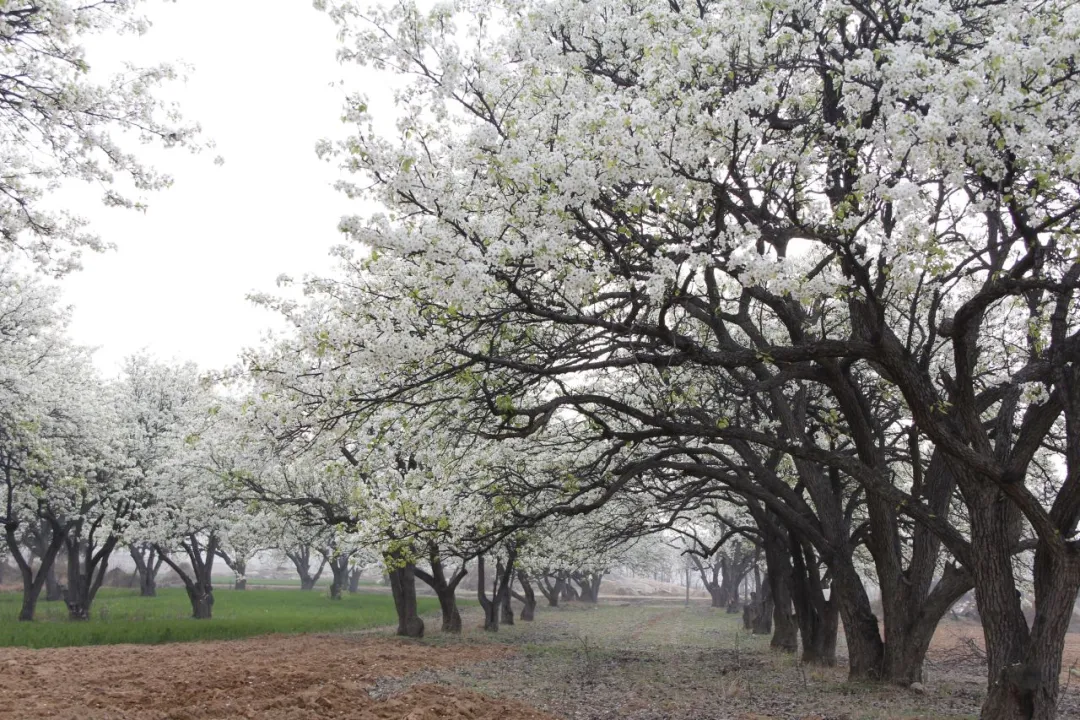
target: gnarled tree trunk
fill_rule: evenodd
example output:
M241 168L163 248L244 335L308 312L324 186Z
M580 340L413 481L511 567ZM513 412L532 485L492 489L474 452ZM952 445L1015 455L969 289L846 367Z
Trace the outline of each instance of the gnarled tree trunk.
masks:
M517 574L519 582L522 587L522 594L514 594L515 599L518 599L523 605L520 615L520 619L526 622L530 622L534 620L536 604L536 598L531 584L527 575L524 571L519 569Z
M102 545L95 553L94 528L90 529L85 540L81 539L84 521L79 519L64 537L67 550L67 585L64 591L64 600L71 620L88 620L92 604L107 572L109 558L119 539L115 534L108 537Z
M312 549L306 545L285 550L285 555L293 564L299 576L301 582L300 589L304 591L310 591L314 588L322 574L326 564L326 555L321 555L319 563L315 570L311 571Z
M49 572L52 568L56 557L63 545L66 532L54 533L41 555L37 572L33 570L30 560L23 552L17 539L18 523L12 520L5 523L5 537L9 551L19 570L23 585L23 596L18 621L33 621L37 602Z
M214 601L212 581L212 573L214 561L217 556L218 542L216 536L211 534L204 545L196 535L190 535L180 545L187 556L192 568L190 576L161 546L156 547L164 561L183 581L192 609L192 616L196 619L211 619Z
M439 601L442 615L442 632L460 634L462 627L462 620L456 604L456 589L461 581L467 574L466 564L463 560L459 569L447 580L444 568L437 545L431 544L429 548L429 559L432 571L430 575L417 567L416 575L434 591Z
M538 576L538 582L541 592L546 599L550 607L557 607L563 594L564 588L566 582L564 573L558 570L554 575L554 582L549 582L549 574L545 573Z
M330 598L336 600L340 600L345 589L349 581L349 563L352 553L335 556L328 561L332 574L332 581L330 589Z
M405 637L422 638L424 634L424 624L418 613L415 583L415 568L412 562L404 559L399 554L392 554L387 556L388 573L398 618L398 627L397 634Z

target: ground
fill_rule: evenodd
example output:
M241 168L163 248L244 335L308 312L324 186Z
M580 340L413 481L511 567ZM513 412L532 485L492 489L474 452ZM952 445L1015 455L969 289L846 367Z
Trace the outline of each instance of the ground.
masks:
M20 592L0 592L0 646L51 647L121 643L154 643L174 641L231 639L277 632L321 632L355 630L385 626L397 621L392 599L388 594L346 594L341 600L331 601L324 589L307 592L274 590L216 591L213 618L209 623L191 620L191 606L184 589L161 588L157 598L140 598L137 590L105 588L101 590L92 608L90 622L68 623L68 611L62 602L39 602L34 623L16 622L21 600ZM436 598L422 597L418 601L421 612L431 612L439 607Z
M178 643L163 645L120 645L32 650L7 648L0 651L0 718L7 720L189 720L217 718L257 718L261 720L307 720L348 717L360 720L431 720L448 717L475 720L510 718L543 720L548 717L512 701L496 701L464 690L416 685L390 699L374 699L368 692L379 678L402 675L416 670L505 657L509 650L494 644L449 649L407 643L381 637L306 635L265 637L239 641ZM443 712L448 705L455 709L451 716Z
M397 640L385 629L348 634L263 637L238 641L45 649L0 648L0 720L59 718L100 720L202 720L248 717L264 720L319 720L348 717L366 720L553 720L691 720L721 719L890 720L973 718L978 712L985 680L978 656L965 639L977 637L978 626L950 621L944 625L931 653L925 692L845 682L844 670L809 668L768 649L768 638L744 634L739 618L697 603L688 608L668 602L651 604L644 601L538 609L536 621L502 628L496 636L480 631L477 610L468 607L461 638L432 632L422 641ZM1059 717L1080 717L1080 677L1071 676ZM1080 638L1072 637L1066 665L1080 661ZM429 616L429 629L439 625Z

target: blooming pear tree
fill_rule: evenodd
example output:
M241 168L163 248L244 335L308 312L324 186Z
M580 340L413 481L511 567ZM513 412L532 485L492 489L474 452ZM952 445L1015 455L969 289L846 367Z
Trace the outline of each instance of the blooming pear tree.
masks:
M59 274L78 268L81 249L103 250L109 245L87 229L85 219L49 208L47 197L63 180L76 179L105 186L104 202L109 206L142 207L140 193L167 187L171 179L148 166L132 152L131 145L138 142L198 149L197 126L183 121L176 107L157 98L154 93L161 84L177 77L177 68L167 64L141 68L129 65L111 77L93 74L83 41L90 36L103 33L142 35L150 24L134 10L139 0L9 0L0 7L0 163L5 169L0 181L0 244L6 252L21 252L43 269Z
M357 96L347 115L360 129L346 144L320 147L358 175L344 190L384 204L387 213L343 220L342 228L375 252L354 264L349 303L373 322L353 347L400 380L354 400L410 405L464 394L477 403L465 414L477 435L525 436L570 414L594 423L596 441L664 441L639 472L686 471L734 485L830 565L856 677L915 681L938 611L972 583L983 619L990 667L983 718L1050 718L1055 711L1064 634L1080 582L1075 540L1080 513L1080 454L1070 444L1077 416L1077 290L1075 122L1080 86L1073 71L1080 20L1070 3L1003 2L990 6L897 3L591 2L557 1L438 5L428 12L405 0L380 9L351 2L323 2L341 26L343 58L406 75L395 137L375 131L368 102ZM693 383L645 399L600 378L601 370L651 378L650 392L681 369L726 391L705 410ZM870 552L887 603L883 637L857 585L850 559L861 544ZM1029 542L1035 546L1036 619L1029 624L1022 611L1013 559ZM867 531L853 537L848 509L866 508ZM811 503L819 515L809 525L790 510ZM1057 473L1034 458L1046 450L1056 458ZM941 511L960 501L960 516Z
M56 290L17 272L7 263L0 267L0 364L4 371L0 389L0 469L3 479L3 518L6 544L20 571L24 588L20 620L32 620L37 600L58 553L66 549L69 563L68 604L74 619L84 619L109 562L109 557L133 509L132 481L118 447L109 395L93 371L86 351L71 344L66 337L66 311L58 306ZM24 544L35 531L48 543L39 549L36 571L24 551Z

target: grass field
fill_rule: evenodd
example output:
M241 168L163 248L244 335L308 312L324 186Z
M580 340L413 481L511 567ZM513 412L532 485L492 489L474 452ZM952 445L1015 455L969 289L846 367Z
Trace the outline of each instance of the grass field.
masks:
M393 603L389 594L368 593L348 594L338 601L331 601L325 592L287 592L255 589L239 592L223 589L216 590L213 617L210 621L192 619L190 606L184 589L160 589L157 598L139 598L137 591L106 589L100 590L88 622L68 621L66 607L60 602L39 602L35 622L21 623L16 621L22 594L15 592L0 593L0 646L18 646L35 648L126 643L155 643L238 638L273 633L300 633L355 630L397 623ZM420 613L429 613L439 608L435 598L419 598Z
M263 578L248 576L248 586L298 588L301 584L299 578ZM223 588L232 586L235 580L233 575L214 575L212 579L215 586ZM329 574L324 574L316 583L316 588L329 588L332 578ZM359 582L360 587L379 585L379 579L374 577L362 577Z

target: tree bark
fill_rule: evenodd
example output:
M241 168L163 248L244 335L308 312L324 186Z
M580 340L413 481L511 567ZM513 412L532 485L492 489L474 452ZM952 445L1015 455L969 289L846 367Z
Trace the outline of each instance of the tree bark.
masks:
M351 595L359 592L359 583L362 573L362 568L358 567L354 567L349 573L348 591Z
M514 615L511 604L512 592L512 581L513 575L512 568L503 568L499 560L496 566L496 575L500 578L509 573L510 580L507 585L505 593L502 588L499 589L500 601L500 622L504 625L514 625Z
M831 667L836 665L836 639L838 627L838 611L835 604L826 600L818 566L818 560L812 548L801 544L791 533L792 585L792 598L802 643L802 662Z
M580 598L582 602L594 604L598 602L599 591L604 573L600 572L591 572L587 573L573 573L571 578L579 584L580 588Z
M38 570L34 572L29 559L24 555L17 538L18 523L14 521L5 522L5 537L9 551L19 570L23 585L23 596L18 621L33 621L37 602L49 572L63 544L66 531L54 534L40 558Z
M153 545L140 546L129 545L129 553L135 563L139 582L141 597L156 597L156 577L164 561Z
M68 582L64 592L64 600L72 620L88 620L93 601L103 582L111 555L119 539L116 535L109 535L99 549L95 552L94 532L98 528L91 526L84 541L80 539L84 520L79 520L65 536L65 543L68 552L67 575Z
M501 560L497 561L497 573L493 581L492 598L488 598L485 591L485 564L483 555L478 556L478 584L477 591L478 599L484 611L484 631L497 632L499 625L499 618L503 605L503 597L509 594L516 557L516 547L511 543L508 547L507 558L505 566Z
M214 601L212 581L213 564L217 555L218 542L216 536L211 535L204 545L196 535L190 535L180 545L187 556L192 568L191 576L161 547L157 545L157 550L162 559L182 580L192 608L192 617L196 619L211 619Z
M403 559L395 553L387 557L388 573L398 618L397 635L414 638L422 638L424 634L424 624L418 613L415 583L415 567L411 562Z
M773 603L770 578L767 573L762 582L760 593L751 594L755 608L753 614L753 623L752 630L753 634L768 634L772 633Z
M311 567L312 551L310 547L302 546L284 551L285 555L292 561L301 581L300 590L309 591L313 590L322 574L326 564L326 556L322 555L316 571L312 572Z
M49 568L46 574L45 589L45 602L54 602L63 600L63 590L58 578L54 561L53 565Z
M522 595L517 598L523 605L520 615L520 619L525 622L530 622L534 620L536 604L536 599L534 591L527 575L524 571L519 569L518 572L518 580L522 587Z
M464 559L458 570L448 579L445 574L445 570L437 545L433 543L429 545L429 561L432 571L430 575L419 568L415 569L415 574L435 592L440 604L442 619L442 632L448 633L459 634L462 628L462 620L456 604L456 589L461 581L467 574L468 570Z
M562 571L557 571L554 576L554 583L549 582L549 578L548 574L541 574L538 578L538 584L543 595L546 599L550 607L557 607L562 596L565 584L565 578Z
M791 556L787 544L785 534L771 521L766 528L762 528L762 542L766 558L766 585L762 593L762 602L770 604L772 610L773 630L770 646L774 649L794 653L798 647L798 628L793 618L791 589L792 573ZM755 633L762 634L767 631L763 625L755 628Z
M485 555L478 555L477 560L477 575L478 579L477 592L477 597L484 614L484 630L490 632L497 632L499 623L498 604L494 599L497 595L497 579L493 589L493 598L489 599L486 593L485 585L486 581Z
M347 586L349 581L349 561L351 557L351 553L346 555L340 555L329 560L329 564L332 574L332 581L330 589L330 598L336 600L340 600L343 592Z

